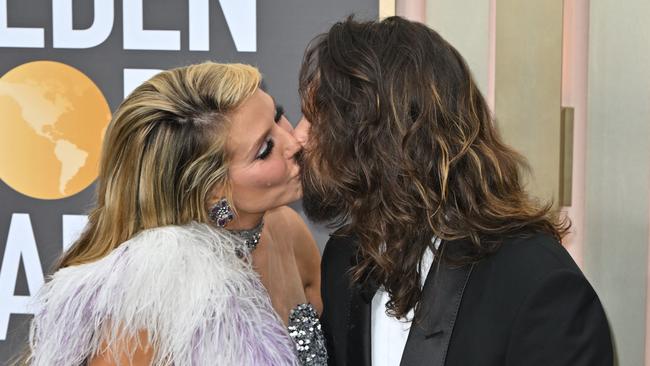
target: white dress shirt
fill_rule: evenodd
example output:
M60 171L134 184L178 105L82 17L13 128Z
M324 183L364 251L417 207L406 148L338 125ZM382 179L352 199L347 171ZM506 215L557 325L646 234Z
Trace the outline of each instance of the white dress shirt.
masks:
M386 315L386 305L389 300L389 296L382 286L377 291L372 300L371 309L371 364L374 366L399 366L409 333L411 324L414 314L414 310L410 310L406 318L400 319ZM434 258L432 250L428 247L423 256L421 262L421 279L420 286L423 287L425 281ZM440 245L440 240L436 238L432 239L436 248Z

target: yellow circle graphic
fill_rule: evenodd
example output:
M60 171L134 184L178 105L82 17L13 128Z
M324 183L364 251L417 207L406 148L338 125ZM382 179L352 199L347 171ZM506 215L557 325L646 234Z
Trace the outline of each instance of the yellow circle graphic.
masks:
M105 130L110 120L110 109L105 98L93 81L77 69L62 63L47 61L36 61L18 65L0 78L0 110L2 114L0 121L0 178L13 189L25 195L40 199L60 199L74 195L90 185L97 177L101 144Z

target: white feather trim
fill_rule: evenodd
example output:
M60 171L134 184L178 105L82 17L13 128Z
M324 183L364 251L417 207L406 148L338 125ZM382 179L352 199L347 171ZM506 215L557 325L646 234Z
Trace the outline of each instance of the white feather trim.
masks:
M103 341L108 342L109 347L117 348L120 340L136 339L139 331L145 330L155 353L153 365L296 365L295 348L284 326L272 307L269 297L258 276L247 262L237 257L236 249L240 244L234 238L204 224L195 223L185 226L169 226L144 231L121 245L107 256L93 263L64 268L56 272L37 297L40 308L33 320L30 335L32 351L32 365L80 365L99 351Z

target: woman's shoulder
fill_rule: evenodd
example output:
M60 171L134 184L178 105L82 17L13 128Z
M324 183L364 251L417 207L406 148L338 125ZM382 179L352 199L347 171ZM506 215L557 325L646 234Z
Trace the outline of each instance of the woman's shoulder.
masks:
M121 245L130 248L156 249L160 248L169 249L187 250L191 248L193 250L199 247L222 250L226 251L231 250L233 251L237 245L237 239L219 229L207 224L195 222L190 222L189 224L183 225L172 225L164 226L143 230Z
M192 283L197 290L207 290L215 285L215 281L231 281L242 280L251 272L246 262L239 259L237 255L235 238L205 224L192 223L184 226L167 226L143 230L117 247L106 256L96 261L62 268L55 272L40 293L41 299L46 300L50 297L66 296L70 292L89 295L93 293L116 291L123 298L140 293L143 297L158 298L170 295L175 291L178 296L189 290L185 283Z
M102 258L92 262L62 268L53 274L52 278L65 277L85 278L84 273L103 272L110 277L122 275L117 269L130 269L134 267L152 266L160 269L165 268L172 269L176 266L186 264L193 261L215 260L223 260L236 258L237 239L205 224L193 222L186 225L171 225L143 230L119 245L108 254ZM106 270L112 267L116 270ZM141 270L137 272L142 274Z

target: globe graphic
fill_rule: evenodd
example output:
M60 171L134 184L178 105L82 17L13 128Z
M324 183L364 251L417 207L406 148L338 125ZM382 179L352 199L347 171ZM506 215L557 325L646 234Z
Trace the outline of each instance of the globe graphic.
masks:
M104 133L111 117L108 103L101 92L91 79L78 70L66 64L49 61L34 61L17 66L0 78L0 110L2 114L0 125L0 178L13 189L27 196L40 199L60 199L74 195L90 185L97 177L99 156Z

